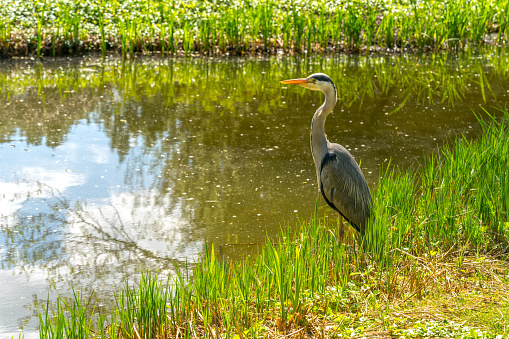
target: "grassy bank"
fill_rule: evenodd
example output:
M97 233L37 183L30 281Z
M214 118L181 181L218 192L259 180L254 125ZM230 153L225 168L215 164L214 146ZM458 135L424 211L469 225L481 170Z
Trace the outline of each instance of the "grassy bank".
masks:
M48 309L40 315L41 338L191 338L198 337L219 338L290 337L295 338L318 337L386 337L391 336L424 337L493 338L497 335L509 336L509 272L508 268L509 224L507 217L509 206L509 112L505 111L503 119L498 122L485 115L489 123L481 122L483 133L478 141L459 139L425 161L416 172L403 172L390 168L385 170L374 193L375 216L363 240L348 232L342 242L338 239L336 222L318 218L302 223L294 234L283 230L278 238L267 243L255 259L226 262L220 259L216 250L211 247L201 262L188 268L178 267L178 274L168 278L145 276L135 288L130 284L116 294L112 313L106 315L99 306L77 293L73 300L61 299L57 308Z
M466 45L478 45L486 42L503 43L508 38L509 0L393 1L389 0L359 1L336 0L327 2L317 1L294 1L287 2L272 0L257 1L243 0L207 2L203 1L122 0L118 1L94 0L38 0L30 1L0 0L0 56L28 55L47 56L78 54L90 51L115 51L126 55L138 52L148 53L156 51L165 54L185 53L216 54L272 53L283 52L314 52L348 50L355 51L373 48L408 48L420 50L448 48L461 48Z

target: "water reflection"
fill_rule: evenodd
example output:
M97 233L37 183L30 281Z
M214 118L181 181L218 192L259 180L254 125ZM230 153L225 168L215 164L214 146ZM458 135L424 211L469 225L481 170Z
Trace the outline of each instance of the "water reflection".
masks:
M340 102L327 123L326 130L331 139L348 147L361 165L371 186L376 186L378 167L389 159L403 167L413 164L453 135L474 133L476 124L471 107L489 107L507 104L509 54L505 50L491 49L484 54L389 56L365 57L238 59L154 59L131 60L62 59L41 63L6 63L0 66L0 110L4 113L0 125L0 230L1 282L26 286L23 293L14 289L9 292L10 301L0 308L0 333L14 333L19 325L29 331L37 326L31 314L47 297L54 298L52 286L66 296L74 286L98 293L98 298L111 299L112 287L121 287L126 278L135 279L143 270L171 272L173 264L197 261L207 241L222 245L234 243L262 243L266 235L275 236L280 226L291 225L297 216L308 218L312 214L318 195L308 141L311 116L321 101L319 94L302 90L287 91L278 81L319 71L329 73L337 84ZM246 251L245 247L236 246L225 253L232 256ZM319 201L319 213L336 217Z

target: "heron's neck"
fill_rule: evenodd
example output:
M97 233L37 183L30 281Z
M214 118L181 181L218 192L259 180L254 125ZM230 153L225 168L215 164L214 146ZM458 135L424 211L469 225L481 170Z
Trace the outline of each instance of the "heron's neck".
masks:
M311 148L315 163L318 171L320 165L323 158L327 152L327 140L324 129L325 121L327 117L332 111L336 103L336 95L335 91L331 89L329 92L325 92L325 101L322 106L319 107L315 113L312 120L311 131Z

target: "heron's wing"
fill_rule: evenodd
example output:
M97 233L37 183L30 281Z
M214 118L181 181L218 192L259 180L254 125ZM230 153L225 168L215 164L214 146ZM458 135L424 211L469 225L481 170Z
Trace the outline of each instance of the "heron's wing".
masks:
M343 146L336 144L328 144L328 152L321 162L320 173L320 189L324 198L331 207L336 210L348 220L358 231L362 231L366 222L371 215L372 203L371 195L365 179L359 167L350 153Z

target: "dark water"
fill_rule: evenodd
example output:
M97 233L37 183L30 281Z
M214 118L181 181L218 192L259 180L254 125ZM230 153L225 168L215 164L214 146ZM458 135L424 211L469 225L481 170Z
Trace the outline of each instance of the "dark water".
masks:
M360 164L372 189L376 187L380 166L388 162L405 168L415 165L449 139L464 132L467 137L478 132L474 111L481 114L483 107L492 112L509 102L509 51L493 48L479 53L400 56L373 56L249 59L173 59L145 58L140 60L62 59L42 62L22 60L0 64L0 252L2 297L0 304L0 337L10 337L22 329L28 338L36 335L36 311L56 296L55 289L64 297L71 295L73 286L88 295L94 290L98 298L111 301L113 288L121 288L127 278L135 281L143 271L171 273L174 263L196 262L209 242L221 247L224 256L233 257L252 252L252 247L277 233L280 227L292 227L298 219L310 219L318 199L318 214L335 218L319 197L309 145L310 118L323 100L321 93L281 85L278 81L325 71L336 83L340 100L325 127L330 140L346 145Z

